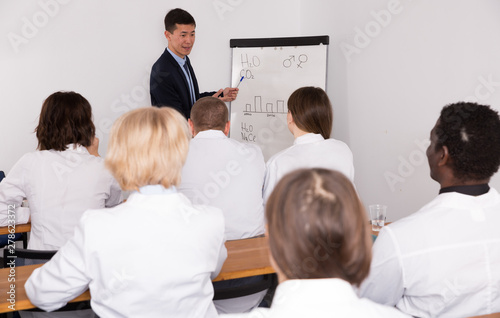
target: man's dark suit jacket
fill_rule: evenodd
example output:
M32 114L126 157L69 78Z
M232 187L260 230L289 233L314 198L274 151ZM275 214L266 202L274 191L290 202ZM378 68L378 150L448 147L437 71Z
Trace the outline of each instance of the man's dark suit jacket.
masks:
M177 110L187 118L189 118L192 105L190 99L189 86L183 71L181 67L170 53L166 49L155 63L152 68L150 79L150 86L151 104L158 107L167 106L171 107ZM200 94L196 76L188 58L186 55L186 61L193 82L196 100L202 97L211 96L216 92L208 92Z

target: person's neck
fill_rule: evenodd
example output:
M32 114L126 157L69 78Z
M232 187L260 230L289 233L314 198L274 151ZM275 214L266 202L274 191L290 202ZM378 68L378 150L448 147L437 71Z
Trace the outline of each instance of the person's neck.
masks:
M178 57L184 60L186 56L187 55L180 55L176 53L173 49L168 46L167 47L170 53L173 54Z
M454 186L464 186L486 184L488 184L490 180L489 178L480 180L458 180L454 178L450 180L445 180L441 182L440 181L440 185L441 189Z
M309 133L309 132L304 131L295 126L293 132L293 134L295 139Z

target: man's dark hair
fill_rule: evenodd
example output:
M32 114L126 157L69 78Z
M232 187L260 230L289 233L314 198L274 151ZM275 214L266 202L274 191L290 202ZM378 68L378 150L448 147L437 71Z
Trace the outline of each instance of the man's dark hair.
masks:
M497 111L492 109L488 106L465 102L460 102L445 106L442 110L435 130L437 138L436 149L443 146L447 146L451 159L451 163L454 174L454 176L460 180L481 180L488 179L498 170L500 163L500 119Z
M196 23L192 15L183 9L177 8L169 11L165 17L164 22L165 26L165 30L171 33L172 33L177 29L176 24L188 25L192 25L196 26Z

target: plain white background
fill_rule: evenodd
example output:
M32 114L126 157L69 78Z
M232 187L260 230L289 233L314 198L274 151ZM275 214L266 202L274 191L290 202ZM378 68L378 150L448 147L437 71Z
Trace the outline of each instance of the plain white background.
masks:
M474 99L500 109L500 18L500 2L495 0L389 0L212 0L128 1L66 0L14 1L0 0L0 169L8 171L21 155L36 148L36 139L33 133L43 100L57 90L73 90L85 96L93 106L95 123L101 140L100 153L105 156L111 123L120 115L133 108L150 105L149 92L149 70L167 44L163 34L163 18L168 10L177 7L187 9L197 20L197 42L190 56L202 91L214 90L230 85L231 52L228 41L233 38L329 35L330 41L327 91L333 103L335 119L333 137L345 141L354 153L356 174L355 183L365 204L383 203L388 205L388 220L395 220L412 213L435 196L439 188L438 184L430 179L425 152L430 132L444 104L467 99ZM491 184L499 189L500 177L495 177Z

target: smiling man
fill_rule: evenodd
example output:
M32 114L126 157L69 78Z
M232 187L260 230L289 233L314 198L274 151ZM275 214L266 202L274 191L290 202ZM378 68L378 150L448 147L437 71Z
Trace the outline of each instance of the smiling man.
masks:
M218 97L225 102L233 101L237 97L238 89L228 87L219 91L200 93L196 77L188 57L194 45L196 23L193 17L187 11L177 8L168 12L164 19L165 26L165 30L164 34L168 41L168 46L160 57L155 63L152 68L150 80L150 88L151 102L153 106L161 107L166 106L171 107L177 110L187 118L189 118L192 105L201 97L210 96Z

